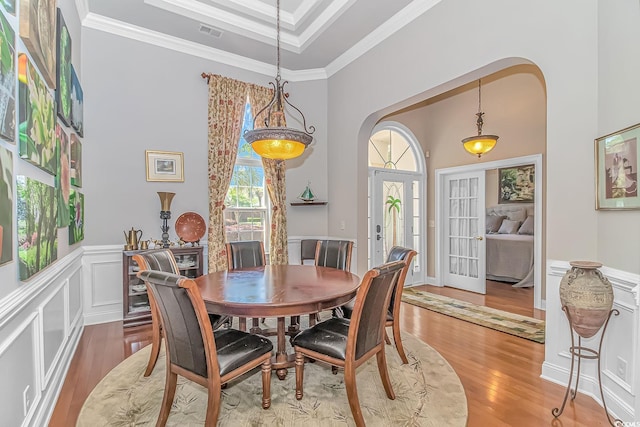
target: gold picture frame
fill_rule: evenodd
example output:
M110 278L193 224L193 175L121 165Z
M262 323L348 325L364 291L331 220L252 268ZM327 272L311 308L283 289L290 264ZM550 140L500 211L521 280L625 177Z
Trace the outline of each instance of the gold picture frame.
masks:
M151 150L145 150L146 164L146 180L152 182L184 182L184 169L183 152L177 152L159 151Z
M640 139L640 123L614 133L595 139L596 206L596 210L623 210L640 209L640 197L638 189L638 167L640 163L640 151L638 147Z

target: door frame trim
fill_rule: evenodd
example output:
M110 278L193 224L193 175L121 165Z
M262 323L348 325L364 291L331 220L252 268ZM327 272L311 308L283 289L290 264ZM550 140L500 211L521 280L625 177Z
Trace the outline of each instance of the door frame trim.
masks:
M444 204L442 200L444 194L444 177L451 174L470 172L531 164L535 164L535 188L540 190L534 192L534 227L537 231L534 235L534 309L544 309L542 303L542 245L543 230L542 226L543 204L543 197L541 189L543 188L543 154L531 155L507 159L440 169L435 169L435 221L436 225L435 242L435 278L436 286L444 287L444 274L443 276L445 258L442 254L444 249L443 223L444 215Z

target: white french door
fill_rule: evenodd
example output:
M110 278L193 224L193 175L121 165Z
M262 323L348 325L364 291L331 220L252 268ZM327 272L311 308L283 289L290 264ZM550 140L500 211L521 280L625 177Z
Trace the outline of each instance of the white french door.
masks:
M444 273L445 285L482 294L486 294L486 247L484 239L485 221L485 170L475 172L446 175L444 182L444 254L445 258Z
M420 182L416 174L378 170L373 170L371 193L371 221L369 234L371 238L370 258L371 266L376 266L384 263L390 250L394 246L401 246L411 248L419 252L422 251L420 235ZM405 281L405 285L421 282L424 280L421 266L419 261L420 257L416 257Z

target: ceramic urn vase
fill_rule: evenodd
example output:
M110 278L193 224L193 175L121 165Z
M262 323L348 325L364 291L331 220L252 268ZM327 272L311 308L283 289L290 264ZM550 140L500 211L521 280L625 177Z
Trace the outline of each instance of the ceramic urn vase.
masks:
M563 307L567 306L567 312L570 317L573 328L577 334L584 338L589 338L595 335L606 321L612 308L614 295L611 284L607 278L598 270L602 265L601 263L586 261L570 261L572 268L566 272L560 283L560 299Z

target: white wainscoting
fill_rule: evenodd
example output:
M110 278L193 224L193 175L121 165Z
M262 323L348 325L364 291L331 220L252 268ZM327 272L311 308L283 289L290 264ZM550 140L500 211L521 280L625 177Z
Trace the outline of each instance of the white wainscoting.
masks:
M82 285L81 274L83 249L79 248L41 272L28 281L21 283L19 289L0 300L0 373L2 380L0 384L0 412L3 426L42 426L47 424L54 407L82 330Z
M640 276L609 268L604 267L600 270L611 282L614 292L614 301L613 308L618 310L620 315L611 317L603 342L601 356L601 365L603 389L607 406L610 412L624 421L636 421L639 413L637 394L640 377L639 329L640 321L639 313L640 297ZM566 386L568 381L571 356L569 352L571 341L569 323L562 309L558 294L560 282L566 271L571 268L568 262L547 260L546 336L545 359L542 371L542 377L550 381ZM579 384L579 392L591 396L598 402L602 403L598 383L597 361L583 359ZM589 339L582 339L582 345L597 351L602 331ZM626 363L626 373L619 370L620 365ZM558 406L563 402L559 401Z

